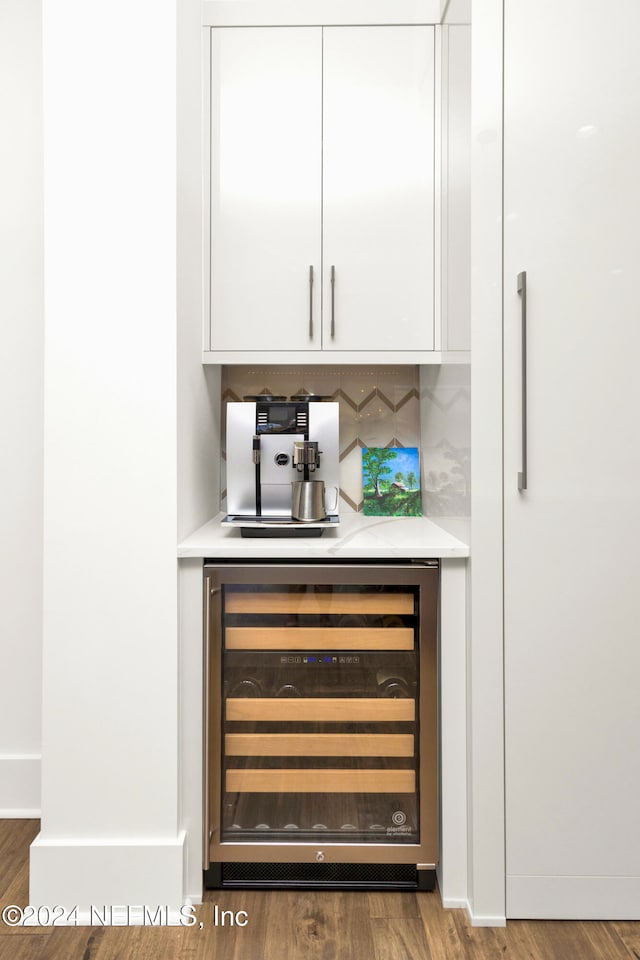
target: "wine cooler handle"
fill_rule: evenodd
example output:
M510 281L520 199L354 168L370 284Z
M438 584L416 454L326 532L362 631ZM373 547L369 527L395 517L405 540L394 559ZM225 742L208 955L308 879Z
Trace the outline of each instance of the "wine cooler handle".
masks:
M219 671L219 656L216 650L211 650L214 640L213 631L220 620L219 602L220 587L214 584L214 579L210 576L205 576L204 626L203 689L204 712L203 751L203 869L209 869L210 844L213 831L219 836L219 823L211 821L211 795L218 796L218 789L213 784L219 764L219 753L213 765L211 764L212 740L217 740L215 732L212 736L212 721L211 700L212 696L211 681L213 671Z
M313 265L309 265L309 339L313 340L313 288L314 274Z
M522 492L527 491L527 298L526 271L522 271L517 276L517 291L521 298L521 387L522 391L521 404L521 415L522 419L521 430L521 438L522 446L521 459L522 469L518 473L518 490Z
M210 577L205 577L204 629L203 687L204 722L203 737L203 869L209 869L210 835L209 798L209 777L210 773L209 752L210 720L210 679L211 609L211 601L212 581Z

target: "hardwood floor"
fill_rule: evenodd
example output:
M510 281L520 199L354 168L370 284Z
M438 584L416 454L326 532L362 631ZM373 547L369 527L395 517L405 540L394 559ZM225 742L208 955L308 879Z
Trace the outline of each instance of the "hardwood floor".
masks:
M197 924L189 927L12 927L0 923L0 960L206 960L377 960L545 960L640 960L640 922L510 921L506 928L473 928L463 910L443 910L438 893L263 891L208 891L203 905L196 908ZM28 904L28 847L39 828L38 821L0 820L0 906ZM249 919L245 927L220 924L220 911L246 911ZM217 904L219 924L213 923Z

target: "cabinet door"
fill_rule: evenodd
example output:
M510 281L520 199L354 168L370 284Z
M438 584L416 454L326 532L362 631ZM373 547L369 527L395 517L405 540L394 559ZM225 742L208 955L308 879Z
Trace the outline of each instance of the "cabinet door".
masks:
M434 338L434 27L334 27L324 29L323 123L323 350L433 350Z
M640 218L640 59L637 54L640 8L636 2L617 2L614 16L600 17L595 5L576 0L507 1L505 5L504 195L505 519L505 678L507 917L640 917L640 830L638 812L640 702L637 679L640 675L637 557L640 520L638 423L640 334L637 283L637 231ZM518 492L517 475L522 469L521 375L521 302L515 277L526 270L528 457L527 490Z
M322 28L221 28L211 30L211 277L210 282L211 350L279 350L299 350L320 347Z

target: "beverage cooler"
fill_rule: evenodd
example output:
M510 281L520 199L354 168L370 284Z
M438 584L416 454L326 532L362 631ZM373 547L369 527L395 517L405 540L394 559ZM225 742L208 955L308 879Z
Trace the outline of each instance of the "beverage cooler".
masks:
M366 564L329 562L205 564L205 793L204 860L206 887L303 887L433 889L438 852L437 741L437 646L438 562Z

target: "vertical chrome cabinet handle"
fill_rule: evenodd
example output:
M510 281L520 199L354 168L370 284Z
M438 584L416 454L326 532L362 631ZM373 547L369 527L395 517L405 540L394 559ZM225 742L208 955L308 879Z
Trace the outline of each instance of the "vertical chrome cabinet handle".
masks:
M313 265L309 265L309 339L313 339L313 286L314 276Z
M335 338L335 266L332 264L330 273L331 283L331 338Z
M521 298L521 374L522 396L521 404L522 424L521 430L522 444L522 450L521 457L522 469L518 474L518 491L527 491L527 303L526 270L517 275L517 291Z

